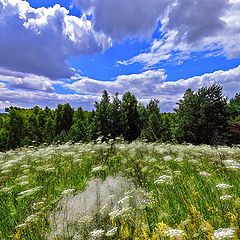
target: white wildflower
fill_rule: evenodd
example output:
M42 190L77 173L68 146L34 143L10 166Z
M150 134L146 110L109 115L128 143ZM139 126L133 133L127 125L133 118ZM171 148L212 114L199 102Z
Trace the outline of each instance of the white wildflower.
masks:
M41 209L44 205L45 204L42 200L41 202L37 202L33 204L33 209L37 210L35 209Z
M219 229L215 231L212 237L212 239L217 240L228 239L232 239L234 237L235 231L234 229L230 228L219 228Z
M173 237L177 238L178 236L178 238L184 236L184 231L179 229L169 229L165 231L165 234L169 237Z
M83 217L79 220L78 221L79 224L83 224L88 225L86 224L91 224L94 219L93 216L92 216L87 215Z
M129 196L125 196L125 197L118 201L118 204L123 205L125 206L129 204L130 198Z
M199 175L203 177L210 177L211 175L211 174L205 171L201 171L203 172L199 172Z
M26 223L22 223L24 224L20 224L16 226L16 229L22 229L28 226L27 225Z
M0 192L5 193L11 193L12 189L11 187L5 187L1 189L0 188Z
M30 165L24 164L19 168L23 169L27 169L31 166Z
M41 189L43 188L41 187L36 187L25 191L23 191L19 193L18 192L18 196L22 197L26 196L29 196L34 194L40 190Z
M227 189L233 187L231 185L223 183L219 183L221 184L218 184L217 183L216 188L221 189Z
M78 163L82 162L82 159L80 158L79 159L75 159L74 158L73 163Z
M192 159L190 160L188 161L194 164L198 164L198 160L194 159Z
M156 184L171 183L172 179L173 179L172 176L167 175L163 175L159 177L154 183Z
M91 172L94 173L99 172L103 172L107 170L107 166L101 165L100 166L94 167Z
M11 172L11 170L4 170L0 172L2 173L0 174L7 174Z
M116 218L118 216L119 210L113 210L113 211L109 213L109 217L112 219Z
M229 169L235 170L236 169L240 169L240 164L235 160L224 160L223 162L228 170Z
M109 213L109 217L113 219L121 216L128 216L132 211L133 210L132 207L125 207L120 210L115 210Z
M157 161L157 159L153 157L150 157L146 158L146 161L150 163L156 163Z
M114 236L117 232L118 228L116 227L111 229L106 233L106 236L110 237Z
M67 189L65 190L60 194L64 196L71 195L75 192L75 189Z
M21 186L25 186L29 184L29 182L27 181L24 181L17 183Z
M50 169L51 171L52 167L54 169L52 165L50 164L47 165L39 166L35 169L38 171L48 171Z
M89 235L93 238L99 238L103 236L104 232L104 230L100 229L96 230L91 231Z
M139 204L141 204L141 208L145 209L143 208L148 207L152 206L153 203L154 205L154 200L149 198L150 199L146 198L140 201L142 202Z
M162 158L164 159L162 160L167 161L171 161L172 159L173 158L169 155L166 156Z
M225 194L227 195L222 195L220 198L220 200L228 200L232 199L232 196L230 195Z
M182 162L183 160L183 158L182 157L178 157L174 160L177 162Z
M29 178L28 177L27 175L23 175L19 177L14 180L21 182L21 181L25 181Z
M37 216L33 214L33 215L28 216L25 221L25 223L32 223L36 221L37 220Z
M10 160L1 166L2 170L8 170L14 167L18 162L18 160Z
M43 171L50 173L55 171L55 168L54 167L50 167L48 168L47 168Z

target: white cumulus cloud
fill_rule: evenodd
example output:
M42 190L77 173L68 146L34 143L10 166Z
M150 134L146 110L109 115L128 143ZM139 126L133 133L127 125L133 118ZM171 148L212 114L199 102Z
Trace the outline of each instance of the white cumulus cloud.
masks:
M46 77L32 74L29 74L11 71L3 69L0 68L0 83L4 84L7 88L21 89L30 90L35 90L49 92L54 92L54 90L53 83L57 83L59 81L53 81Z
M181 79L174 81L166 80L167 75L163 69L157 70L149 70L139 74L123 75L118 76L112 81L103 81L91 79L86 77L82 77L78 80L70 84L65 84L64 86L78 93L100 97L103 90L106 89L109 93L113 94L117 92L121 95L127 91L129 91L135 94L141 102L148 102L150 99L155 98L160 100L160 105L164 111L170 111L174 108L176 103L183 95L185 91L189 88L195 91L204 86L208 86L214 83L220 84L224 90L224 94L230 98L234 96L236 92L240 92L240 66L226 71L217 71L199 76L195 76L187 79Z
M69 11L57 4L52 7L47 8L43 7L34 9L27 1L17 0L0 0L0 44L1 48L0 55L0 67L15 71L35 74L53 78L59 78L70 77L74 74L74 70L68 66L68 59L73 56L77 56L85 54L93 54L102 51L111 46L111 39L102 33L98 33L93 29L91 21L87 19L84 14L81 18L69 15Z
M150 48L141 53L126 60L119 61L120 64L129 65L127 64L139 63L143 64L145 68L149 68L159 63L173 62L180 63L187 59L192 58L192 55L202 52L204 55L207 51L206 57L220 55L230 58L240 57L240 47L239 43L240 35L240 22L239 18L240 8L240 0L229 1L227 0L197 0L193 1L189 0L179 0L170 3L161 19L162 26L160 30L161 36L153 40Z
M32 107L35 105L39 105L42 107L48 106L54 108L60 103L69 102L72 106L77 107L81 106L88 110L93 109L94 102L100 100L103 90L106 89L112 94L118 91L121 95L127 91L132 91L142 103L147 103L150 99L155 98L160 100L160 106L162 111L171 111L176 106L176 102L180 99L188 88L191 88L195 91L204 86L208 86L214 83L222 85L224 90L224 94L230 98L231 98L238 92L240 92L240 66L226 71L217 71L199 76L195 76L187 79L181 79L174 81L166 80L166 74L164 70L149 70L139 74L123 75L116 77L116 79L112 81L101 81L83 77L79 80L74 81L72 84L62 84L62 86L75 91L77 93L71 94L62 94L54 92L27 90L22 89L12 90L5 85L0 83L0 99L3 112L4 107L9 105L27 107Z

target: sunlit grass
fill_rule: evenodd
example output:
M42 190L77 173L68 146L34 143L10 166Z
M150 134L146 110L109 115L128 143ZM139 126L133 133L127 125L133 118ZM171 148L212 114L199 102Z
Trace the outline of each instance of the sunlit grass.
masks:
M25 148L0 154L0 200L1 204L0 213L0 234L2 239L49 239L50 228L49 221L49 216L56 207L63 195L76 194L84 190L90 179L121 175L131 180L137 189L142 189L146 195L142 207L137 209L124 207L117 212L110 213L103 218L96 215L95 223L89 225L81 234L86 237L82 239L239 239L239 231L240 219L239 215L240 201L239 191L240 171L240 148L221 147L217 149L205 146L164 145L135 142L131 144L72 144L36 148L32 147ZM131 196L123 196L123 202Z

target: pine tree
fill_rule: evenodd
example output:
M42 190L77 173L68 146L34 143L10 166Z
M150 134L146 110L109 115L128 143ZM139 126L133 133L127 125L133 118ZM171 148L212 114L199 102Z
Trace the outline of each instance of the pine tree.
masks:
M110 105L110 110L109 108L110 114L110 122L111 120L110 127L110 134L112 139L114 139L117 137L121 136L122 132L121 115L121 102L118 97L118 93L116 93L113 98L113 100L111 104Z
M74 111L68 103L66 104L60 104L58 105L56 110L55 111L55 134L59 134L63 131L68 132L70 129L72 125L73 121L73 117Z
M140 116L138 110L138 102L135 96L129 92L128 92L123 95L121 107L121 116L123 127L123 135L124 139L130 142L136 139L140 136L141 129L140 128Z
M71 128L71 132L72 140L77 141L87 141L88 139L88 134L89 124L88 119L86 115L86 113L80 106L74 113L73 120L73 124Z
M228 120L229 126L229 131L228 142L231 144L236 144L240 142L240 93L237 93L234 98L231 99L228 105L229 121Z
M178 122L178 138L181 142L183 141L190 142L196 144L211 144L224 143L226 137L225 133L227 129L227 99L223 95L222 91L222 87L216 84L214 84L208 87L203 87L199 89L196 93L189 89L185 92L183 99L179 101L178 106L180 107L176 110Z
M144 127L143 132L142 136L152 142L159 140L161 136L161 118L159 105L159 101L155 99L153 100L151 100L147 106L146 111L147 119L145 129Z
M104 89L100 103L95 103L95 105L96 111L95 109L94 123L97 133L97 137L102 137L102 141L106 141L110 138L111 128L110 108L110 99L107 91L105 90Z

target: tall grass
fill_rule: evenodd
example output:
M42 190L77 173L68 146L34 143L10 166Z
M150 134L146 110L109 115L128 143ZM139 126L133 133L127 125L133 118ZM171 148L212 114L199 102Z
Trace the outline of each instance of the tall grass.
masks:
M104 217L96 215L94 220L81 233L84 239L222 239L239 239L240 229L240 219L239 215L240 205L239 187L240 177L240 149L224 147L214 148L207 146L149 144L140 142L135 142L131 144L118 143L104 144L68 144L57 146L42 147L36 148L32 147L24 148L0 154L0 239L29 239L34 240L49 239L51 230L49 222L49 215L53 212L62 196L69 192L76 194L86 189L87 183L90 179L121 175L131 180L135 185L136 189L141 189L146 195L140 208L123 208L116 212L112 212ZM131 197L127 192L125 197ZM78 232L76 227L76 237Z

